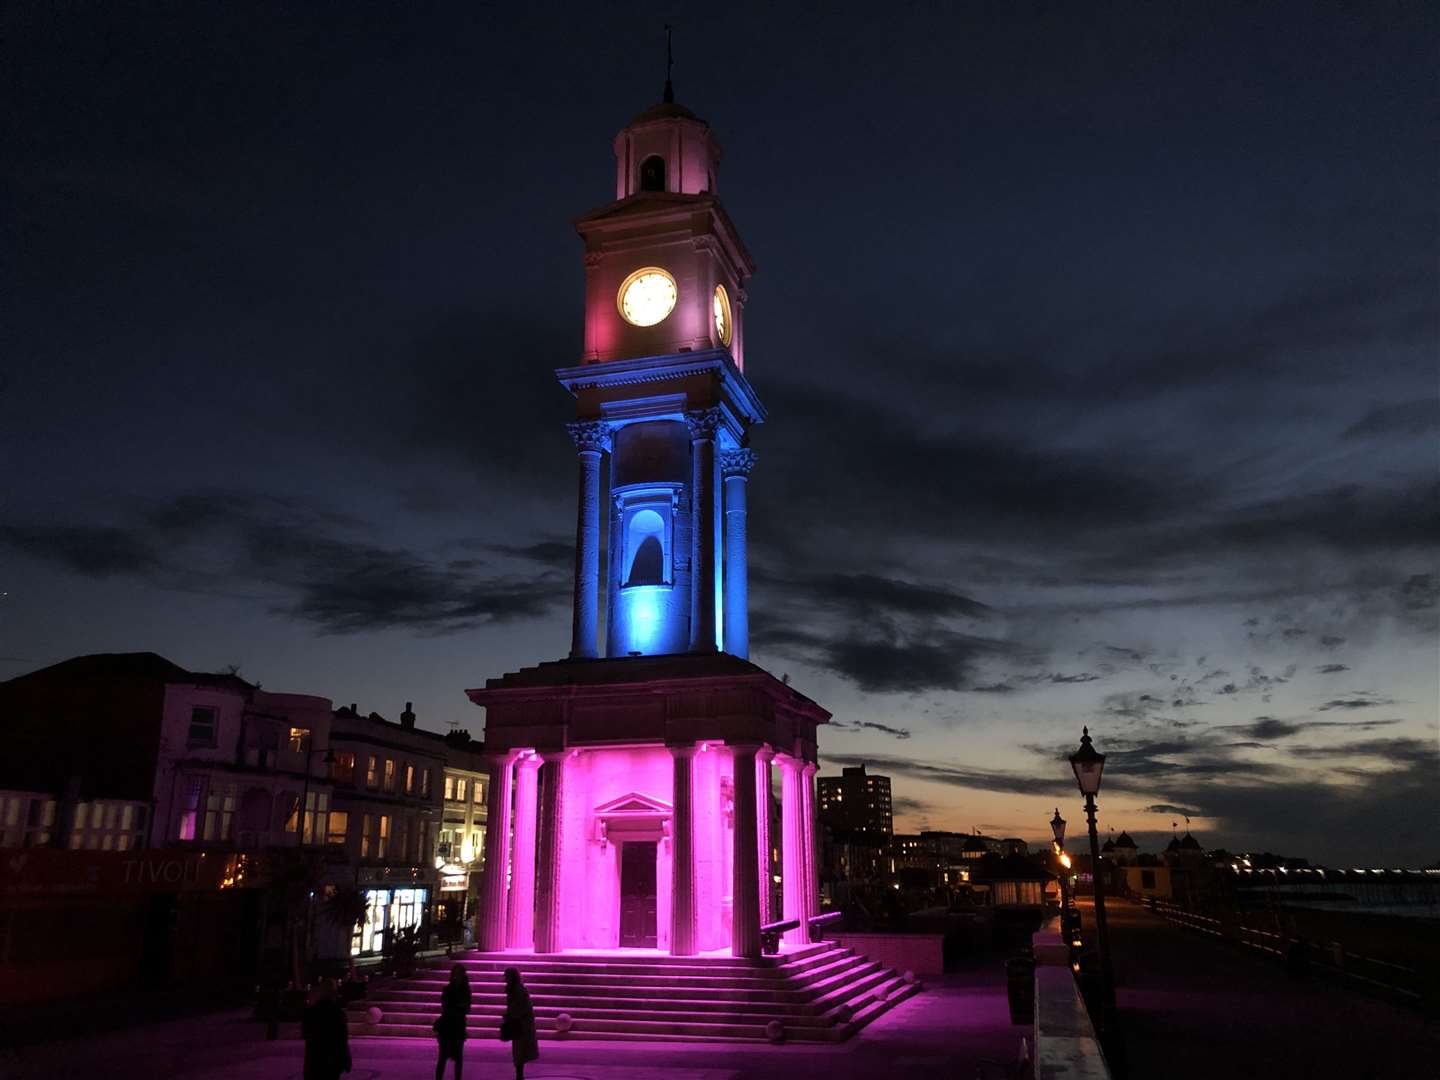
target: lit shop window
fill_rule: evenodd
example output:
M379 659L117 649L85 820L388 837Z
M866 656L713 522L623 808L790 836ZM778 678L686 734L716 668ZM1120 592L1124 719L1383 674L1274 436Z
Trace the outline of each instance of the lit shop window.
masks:
M94 800L77 804L68 843L70 849L105 850L122 851L141 846L146 818L146 807L140 803L115 800Z

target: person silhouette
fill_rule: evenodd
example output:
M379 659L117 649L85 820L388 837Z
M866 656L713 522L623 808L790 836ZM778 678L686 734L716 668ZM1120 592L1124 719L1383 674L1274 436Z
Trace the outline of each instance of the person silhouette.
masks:
M435 1070L435 1080L443 1080L446 1060L454 1060L454 1073L456 1080L461 1080L463 1069L463 1057L464 1043L467 1037L467 1017L472 1005L472 995L466 970L463 965L457 964L452 967L450 978L441 994L441 1016L435 1021L434 1029L439 1045L439 1055Z
M523 983L518 969L511 967L504 971L506 990L506 1009L501 1026L501 1037L511 1042L512 1052L516 1080L523 1080L525 1063L538 1059L538 1049L534 1011L530 996Z
M348 1023L343 1009L339 1003L334 980L324 977L311 991L302 1015L301 1028L304 1046L303 1080L335 1080L351 1070L352 1064L348 1043Z

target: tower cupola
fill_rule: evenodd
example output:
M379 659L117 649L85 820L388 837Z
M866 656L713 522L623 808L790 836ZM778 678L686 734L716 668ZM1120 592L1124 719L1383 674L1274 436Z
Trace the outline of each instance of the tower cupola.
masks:
M623 199L637 194L660 193L697 195L716 193L721 147L708 124L682 105L667 100L652 107L639 115L615 137L616 170L616 198Z

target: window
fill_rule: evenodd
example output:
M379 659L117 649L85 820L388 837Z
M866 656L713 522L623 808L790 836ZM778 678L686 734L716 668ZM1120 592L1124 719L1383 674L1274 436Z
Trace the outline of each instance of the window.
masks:
M369 789L374 790L378 784L378 758L374 755L369 755L367 768L366 785Z
M310 745L310 732L308 728L290 726L287 748L291 753L308 753Z
M483 827L472 832L471 837L471 861L479 860L483 860L485 832Z
M335 760L332 766L332 779L334 783L353 787L356 756L354 752L342 751L335 753Z
M231 823L236 804L236 789L234 785L212 784L207 795L202 838L207 842L224 841L230 838Z
M181 795L179 821L176 838L183 841L193 841L196 837L196 829L201 790L201 781L191 780L186 782Z
M407 844L409 833L410 820L405 814L396 818L396 832L394 849L398 858L403 861L407 857L408 848Z
M664 547L665 524L659 513L650 509L641 509L631 517L626 530L626 549L629 560L629 568L625 582L626 586L666 584L666 563Z
M448 775L444 779L444 799L448 801L453 801L454 797L454 778Z
M348 829L348 813L344 811L333 810L329 813L326 840L329 845L343 846L347 843Z
M415 768L408 763L405 767L404 794L409 795L414 794L415 788Z
M374 815L364 814L362 820L362 828L360 856L366 858L370 857L371 851L374 844Z
M456 779L455 790L455 799L462 802L466 799L466 779L462 777Z
M307 844L316 843L326 832L326 819L328 815L328 793L311 791L306 793L306 804L303 843Z
M664 192L666 188L666 170L664 158L655 154L642 161L640 168L640 191L645 192Z
M286 802L287 808L284 826L284 831L291 833L297 832L299 828L299 819L300 797L298 793L288 793L282 797Z
M384 763L383 784L382 790L387 793L393 793L395 790L395 775L396 771L395 760L386 758Z
M379 815L379 831L376 852L377 857L384 858L387 852L390 833L390 815Z
M187 739L188 746L216 746L216 709L208 707L192 707Z
M431 781L431 770L428 767L421 772L421 786L420 791L421 797L427 799L430 797Z
M473 785L473 802L481 805L484 801L484 783L478 778Z

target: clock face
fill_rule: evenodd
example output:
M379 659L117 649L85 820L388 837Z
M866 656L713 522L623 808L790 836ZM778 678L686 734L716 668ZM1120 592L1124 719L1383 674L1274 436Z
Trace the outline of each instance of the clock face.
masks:
M713 301L713 317L716 334L721 344L728 347L731 343L733 331L732 311L728 294L723 284L718 284L715 289Z
M677 297L677 288L674 278L666 271L658 267L645 267L629 275L621 285L617 299L619 309L623 317L631 324L642 327L653 326L664 320L674 308Z

